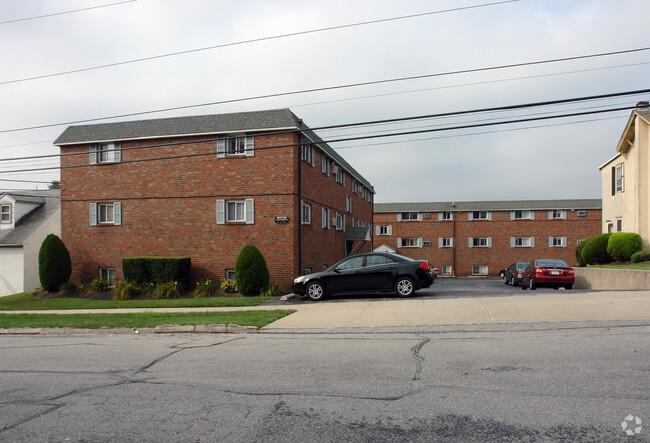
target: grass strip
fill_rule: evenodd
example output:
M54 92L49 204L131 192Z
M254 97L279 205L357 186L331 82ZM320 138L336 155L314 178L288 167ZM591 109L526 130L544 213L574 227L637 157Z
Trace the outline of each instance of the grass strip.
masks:
M295 310L272 310L268 311L209 312L185 313L164 313L150 312L123 314L6 314L0 314L0 327L5 329L19 327L37 328L46 327L97 329L104 327L115 328L136 328L153 327L166 324L186 325L219 324L236 324L242 326L251 326L262 327L290 314L296 312Z
M594 268L604 268L608 269L627 270L650 270L650 262L642 262L638 263L614 264L598 265L588 266Z
M134 308L193 307L236 307L257 306L274 297L221 297L199 298L130 300L95 300L75 298L41 298L36 296L36 291L31 291L8 296L0 297L0 311L25 310L57 310L80 309L101 309Z

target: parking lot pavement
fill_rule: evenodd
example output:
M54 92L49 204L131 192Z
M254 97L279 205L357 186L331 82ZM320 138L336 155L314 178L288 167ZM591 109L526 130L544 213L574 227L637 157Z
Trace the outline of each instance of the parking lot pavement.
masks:
M302 297L290 297L282 306L298 309L296 313L281 319L262 329L266 330L392 327L513 323L592 321L650 321L650 291L603 291L539 289L535 291L523 291L518 287L510 287L495 279L439 279L431 288L417 293L414 297L402 299L395 296L371 295L332 298L321 302L311 302Z

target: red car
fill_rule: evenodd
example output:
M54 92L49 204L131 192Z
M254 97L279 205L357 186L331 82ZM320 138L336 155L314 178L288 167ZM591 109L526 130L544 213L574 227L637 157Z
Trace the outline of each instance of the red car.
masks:
M524 271L522 277L522 289L524 290L528 288L533 290L540 286L552 287L556 289L563 287L568 290L571 290L575 281L575 276L573 268L569 267L564 261L553 259L537 259L532 261Z

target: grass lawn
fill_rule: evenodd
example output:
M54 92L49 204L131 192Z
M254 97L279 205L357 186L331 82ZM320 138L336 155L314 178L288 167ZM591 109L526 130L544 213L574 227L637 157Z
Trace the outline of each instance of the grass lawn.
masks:
M226 307L257 306L274 297L222 297L200 298L161 299L127 300L122 301L110 300L95 300L79 298L42 298L36 296L37 291L23 293L0 297L0 311L25 310L57 310L80 309L104 309L129 308L189 307Z
M650 262L631 263L627 262L629 263L624 263L620 264L616 263L612 264L590 266L590 267L597 268L619 269L630 270L641 270L650 271Z
M25 327L37 328L42 327L61 327L93 329L98 329L105 326L111 328L134 328L153 327L166 324L191 325L214 324L236 324L242 326L251 326L262 327L294 312L293 310L275 310L271 311L214 312L186 313L153 313L149 312L132 314L66 314L62 315L54 314L0 314L0 328Z

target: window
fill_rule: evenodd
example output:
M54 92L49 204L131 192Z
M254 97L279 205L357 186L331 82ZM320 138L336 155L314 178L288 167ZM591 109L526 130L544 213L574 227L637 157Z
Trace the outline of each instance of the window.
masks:
M0 205L0 223L11 223L11 205Z
M370 266L383 265L388 264L395 263L395 261L387 257L378 255L371 255L367 256L366 266Z
M306 225L310 225L311 223L311 205L302 201L301 202L301 224Z
M487 275L488 273L488 267L486 266L472 266L472 275Z
M422 243L424 247L429 247L431 246L431 242L430 241L426 241L426 240L422 242Z
M313 145L309 144L303 144L301 147L301 159L306 162L313 166L314 166L314 149Z
M420 247L423 245L422 238L401 238L403 239L398 239L398 247L406 248L413 247L413 248Z
M534 237L511 237L511 247L534 247Z
M227 156L254 156L254 136L238 135L234 135L226 137L224 136L218 138L217 143L217 158L223 158Z
M328 209L322 208L321 215L321 225L323 229L328 229L330 228L329 211Z
M469 212L469 220L491 220L491 212L489 211L471 211L473 212Z
M116 282L116 273L115 268L99 268L99 278L108 282L110 287L111 286L115 286Z
M616 231L618 232L622 232L623 230L622 223L622 219L620 218L618 219L616 219Z
M346 212L352 212L352 197L346 195Z
M254 224L254 199L245 199L243 200L217 200L216 202L217 224L234 223L243 222L247 224Z
M577 216L579 217L583 217L587 216L587 211L583 210L579 211L577 211Z
M511 219L516 220L530 220L534 219L534 212L527 210L516 210L511 212Z
M440 238L442 237L438 238L438 244L440 248L454 247L454 241L453 237L451 238Z
M351 183L351 189L353 193L358 193L359 191L359 184L356 179L352 178Z
M398 221L408 221L413 220L418 221L416 220L421 220L421 215L417 212L401 212L403 213L398 213Z
M562 219L566 219L566 210L550 210L548 213L549 219L555 219L557 220Z
M567 247L567 237L549 237L549 248L566 247Z
M335 215L335 219L336 223L335 224L336 230L343 230L343 216L337 212Z
M113 203L92 203L89 205L90 219L90 226L103 225L121 225L121 202L115 202Z
M226 270L226 279L234 281L236 281L236 277L235 270L233 269L230 269Z
M614 228L614 224L610 221L607 221L607 233L612 233Z
M330 164L331 164L330 160L327 156L323 155L322 154L321 161L321 169L322 173L328 176L330 176Z
M390 225L377 225L376 228L376 234L379 235L392 235L392 226Z
M491 247L492 245L492 241L491 237L477 238L470 237L469 240L468 245L470 248L477 247Z
M102 144L90 145L90 164L104 163L108 163L121 162L121 147L120 143L106 143Z
M448 211L438 212L438 220L440 221L444 221L453 220L453 216L452 212Z
M452 275L452 266L447 265L443 265L445 266L442 266L442 275Z
M624 192L624 166L621 162L621 164L615 166L615 192Z
M344 173L338 165L334 164L332 168L332 172L335 180L338 183L345 185L345 180Z
M338 269L343 270L354 269L362 267L364 258L363 256L356 256L346 260L338 265Z

